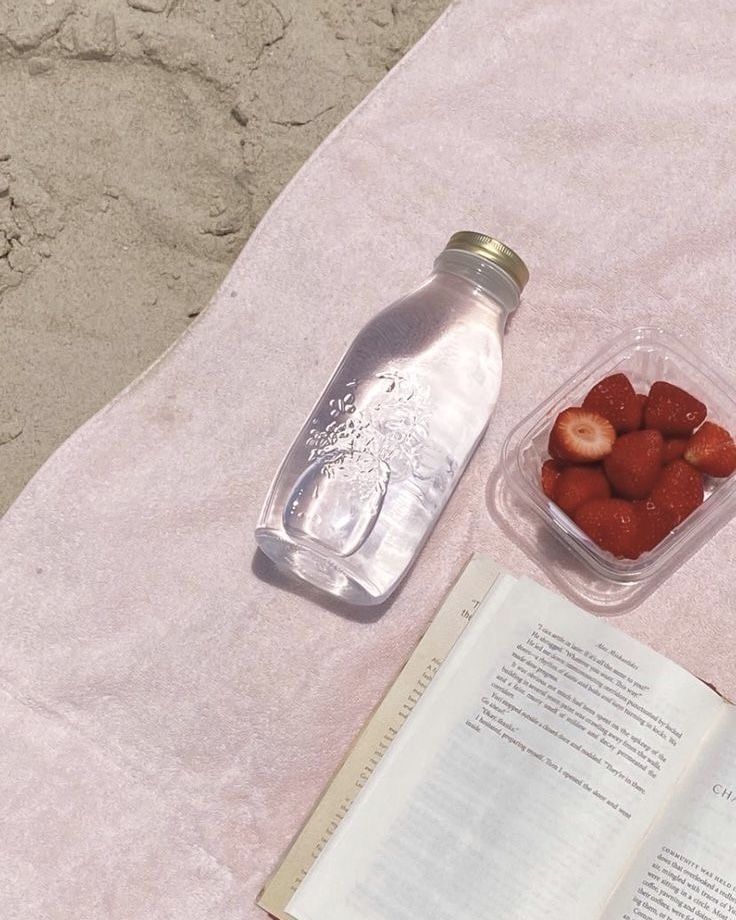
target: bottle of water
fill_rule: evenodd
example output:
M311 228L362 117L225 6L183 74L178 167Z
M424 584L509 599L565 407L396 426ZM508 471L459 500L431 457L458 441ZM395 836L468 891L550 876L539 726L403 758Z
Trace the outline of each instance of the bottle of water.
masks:
M359 332L288 452L272 484L255 533L260 548L281 567L347 602L364 605L380 603L395 589L423 545L486 428L498 396L502 370L502 343L507 316L517 308L529 272L521 259L508 246L484 234L466 231L454 234L436 260L431 276L411 293L384 309Z

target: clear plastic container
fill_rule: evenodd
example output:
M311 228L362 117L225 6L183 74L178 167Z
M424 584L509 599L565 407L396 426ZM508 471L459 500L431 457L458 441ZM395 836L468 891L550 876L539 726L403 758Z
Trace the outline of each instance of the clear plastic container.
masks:
M592 612L609 615L622 613L635 607L710 539L736 513L736 474L726 479L705 478L705 502L652 550L633 560L618 558L596 546L541 490L540 477L541 464L549 457L547 446L550 430L558 413L568 406L580 405L589 389L602 378L621 371L629 377L637 391L646 393L654 380L666 380L687 390L706 404L709 419L736 433L736 389L705 357L682 340L660 329L644 327L617 336L511 431L503 447L500 463L488 483L488 504L491 515L568 596Z

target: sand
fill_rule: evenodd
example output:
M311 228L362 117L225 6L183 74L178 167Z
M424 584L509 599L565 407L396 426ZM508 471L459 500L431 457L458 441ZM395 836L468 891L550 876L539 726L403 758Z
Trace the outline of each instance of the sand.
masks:
M382 77L447 5L445 0L71 0L0 0L0 515L44 460L72 431L140 373L192 322L208 301L264 211L315 147Z

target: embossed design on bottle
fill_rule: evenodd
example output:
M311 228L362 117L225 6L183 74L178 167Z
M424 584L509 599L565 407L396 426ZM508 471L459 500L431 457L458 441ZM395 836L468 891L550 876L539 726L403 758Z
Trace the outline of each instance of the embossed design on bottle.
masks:
M313 417L306 443L308 465L298 480L284 510L283 526L292 536L312 540L342 556L351 555L366 541L376 523L390 482L398 483L420 473L427 466L420 459L429 437L429 388L393 369L363 382L349 381L341 395L327 398L327 423L320 427L320 417Z

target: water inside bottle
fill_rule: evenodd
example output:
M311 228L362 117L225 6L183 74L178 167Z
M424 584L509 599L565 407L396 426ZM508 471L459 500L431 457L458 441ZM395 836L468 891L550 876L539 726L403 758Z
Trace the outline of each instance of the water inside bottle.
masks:
M451 274L434 276L431 283L378 316L361 331L290 450L276 480L257 533L260 546L283 567L353 603L375 603L390 592L418 550L448 498L486 424L498 394L501 375L501 342L504 314L481 289Z
M437 456L428 448L429 432L427 415L429 408L429 389L408 375L395 370L385 372L361 383L349 381L339 396L331 397L326 403L326 412L312 418L306 442L309 465L297 482L284 510L283 527L292 537L309 539L342 556L349 556L358 550L372 532L379 517L390 482L399 483L413 476L421 479L437 471ZM445 473L452 475L449 464Z

